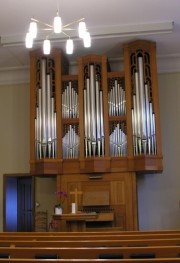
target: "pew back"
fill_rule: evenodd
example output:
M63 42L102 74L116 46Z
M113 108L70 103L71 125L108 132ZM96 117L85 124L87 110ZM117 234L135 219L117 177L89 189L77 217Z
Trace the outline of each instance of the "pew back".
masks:
M71 235L69 236L80 235L120 235L136 235L156 234L154 235L161 234L180 234L180 230L159 230L137 231L119 231L115 230L117 231L102 231L78 232L38 232L0 232L0 237L5 235L7 236L16 235L16 236L19 235L28 236L32 235L49 236L47 235L54 236L64 236Z
M53 260L53 259L49 262L70 263L116 263L150 263L148 262L155 263L179 263L179 259L175 258L165 259L159 259L155 258L157 259L141 259L141 261L140 261L137 259L119 259L121 260L115 259L104 260L98 259L81 259L83 260L77 259L79 260L73 259L75 260L67 259L57 259ZM3 259L5 260L0 259L0 262L19 263L46 263L48 262L47 259L8 259Z
M54 259L56 260L50 259L52 260L48 262L68 263L116 263L150 263L148 262L155 263L179 263L179 259L177 258L164 258L160 259L158 258L155 258L151 259L140 259L142 260L136 259L119 259L121 260L115 259L105 259L107 260L99 259L72 259L74 260L68 259ZM47 259L0 259L0 262L19 263L48 263Z
M107 235L104 232L104 235L91 235L86 235L79 233L79 235L36 235L36 233L32 234L34 235L23 235L25 234L18 235L14 234L10 235L0 235L0 240L42 240L46 239L47 241L54 240L52 241L61 240L81 240L83 237L83 240L99 240L97 239L104 240L114 240L128 240L147 239L174 239L172 238L180 239L180 233L165 233L155 234L147 233L149 234L132 235L134 234L128 235L120 235L116 234L116 235L111 234Z
M107 239L101 240L102 239L90 240L83 240L83 238L81 238L81 240L46 240L46 238L43 239L45 240L1 240L0 238L0 247L53 247L130 247L132 246L137 247L158 246L180 246L180 239L175 238L173 239L146 239L124 240L109 240L107 236Z
M82 248L76 247L71 247L55 248L49 247L45 248L39 247L32 247L28 248L20 247L8 247L0 248L0 254L4 253L9 254L11 258L34 258L38 255L55 255L59 258L68 259L96 259L109 256L117 256L120 258L131 258L139 255L140 259L142 256L147 258L151 257L162 258L179 258L180 252L180 246L151 246L149 247L120 247L116 248L112 247L111 248L107 247L80 247Z

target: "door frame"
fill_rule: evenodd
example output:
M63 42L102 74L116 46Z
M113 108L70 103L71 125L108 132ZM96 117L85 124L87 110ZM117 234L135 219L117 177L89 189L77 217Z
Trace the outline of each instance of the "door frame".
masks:
M7 177L19 178L20 177L22 178L31 177L32 181L32 212L32 220L33 224L32 226L32 230L34 230L34 219L35 203L35 177L28 173L12 173L10 174L3 174L3 231L6 232L6 227L7 229L6 222L6 191L7 181Z

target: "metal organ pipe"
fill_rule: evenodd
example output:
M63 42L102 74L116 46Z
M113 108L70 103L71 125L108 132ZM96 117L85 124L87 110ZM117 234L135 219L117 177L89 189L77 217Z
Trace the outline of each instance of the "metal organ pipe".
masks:
M44 59L42 59L41 64L42 73L41 71L42 79L42 140L43 154L43 158L47 157L46 156L47 144L47 137L46 120L46 60Z
M100 88L100 82L96 76L95 67L92 63L89 67L89 75L90 76L86 77L85 83L84 96L84 125L85 147L85 156L87 157L104 156L104 133L103 110L103 94L101 89Z
M155 115L152 110L152 103L149 97L149 85L145 82L146 77L144 74L144 70L143 57L138 55L137 60L137 68L134 74L134 89L133 100L132 117L133 137L134 155L143 154L156 154L156 145L155 124Z
M38 119L37 128L38 140L38 144L39 154L37 154L37 160L39 155L40 160L42 157L42 144L41 146L42 141L41 137L42 133L42 114L41 107L42 109L41 105L42 93L41 91L43 90L39 89L38 92L39 90L38 95L39 95L38 98L38 106L40 107L37 107L37 121Z
M101 134L100 132L101 128L100 123L101 125L100 114L100 107L99 103L100 105L99 96L99 85L97 79L96 81L96 118L97 132L97 136L98 152L98 156L100 156L101 139Z
M85 140L85 155L87 158L88 154L88 129L87 116L88 118L87 113L87 106L86 99L84 99L84 124ZM86 96L87 92L84 88L84 98L88 97L87 96L87 94Z
M136 134L135 137L137 141L138 142L134 144L137 145L138 145L140 155L142 153L141 136L142 136L141 131L142 131L141 126L142 126L141 115L140 98L139 81L139 75L136 71L135 76L135 82L136 94L134 102L134 115L137 117L135 117L137 121L134 121L135 129ZM137 150L136 148L136 152L137 154Z
M146 138L147 136L147 149L149 155L151 152L150 134L150 114L149 110L150 112L150 107L148 97L148 87L146 83L144 87L145 89L145 106L146 112L145 110L146 117L146 121L147 133Z
M87 88L87 97L84 99L86 99L87 111L87 129L88 135L87 133L88 145L88 155L91 156L91 113L90 102L91 104L90 97L90 81L88 77L86 82Z
M91 106L91 110L90 114L91 118L91 136L92 146L93 156L95 156L96 152L96 123L95 106L95 89L94 72L94 65L90 65L90 90Z
M51 97L51 101L50 106L51 104L50 118L51 122L50 126L51 124L52 136L52 158L55 158L56 150L56 127L55 129L56 121L56 113L54 111L54 107L55 107L54 103L54 99L55 98Z
M102 156L104 156L104 122L103 107L103 94L101 90L100 93L100 125L101 129L100 127L101 132L101 136L102 152Z
M48 156L50 159L51 155L51 145L52 141L51 130L51 118L50 120L51 114L51 109L50 102L51 104L50 89L50 76L51 75L47 74L47 133L48 149Z

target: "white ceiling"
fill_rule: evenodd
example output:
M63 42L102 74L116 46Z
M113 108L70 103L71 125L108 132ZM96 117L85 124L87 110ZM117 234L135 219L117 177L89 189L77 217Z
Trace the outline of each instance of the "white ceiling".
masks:
M74 54L68 56L70 62L75 62L80 55L91 54L106 54L110 60L122 58L122 44L128 41L139 39L151 40L157 42L157 57L180 57L180 0L113 0L109 1L105 0L58 0L61 16L64 24L72 21L84 16L89 30L92 35L92 47L88 49L84 49L82 43L77 39L74 44ZM42 21L52 24L53 17L55 16L57 7L57 0L8 0L1 1L0 14L0 34L1 38L0 53L0 71L12 68L25 68L29 67L29 50L26 49L24 43L25 35L29 26L30 18L33 17ZM125 34L121 37L120 33L124 26L135 31L140 29L146 31L147 26L155 26L166 22L174 22L172 33L156 34L147 34L147 32L132 33L131 36ZM56 40L53 44L53 46L61 48L65 51L65 42ZM42 45L38 42L34 48L38 48ZM7 41L8 44L4 46L2 41ZM97 32L101 32L101 36L97 36ZM112 35L112 32L117 33Z

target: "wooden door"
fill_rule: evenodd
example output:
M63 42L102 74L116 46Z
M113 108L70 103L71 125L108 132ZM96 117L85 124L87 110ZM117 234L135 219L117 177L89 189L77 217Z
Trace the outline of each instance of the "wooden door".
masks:
M18 207L17 205L18 215L18 231L20 232L24 231L28 232L32 231L33 224L32 223L32 181L31 177L26 177L28 178L18 178L17 183L17 191L18 189L17 201Z
M18 231L33 231L32 211L34 206L34 178L28 174L4 174L3 179L3 223L3 231L15 232Z

